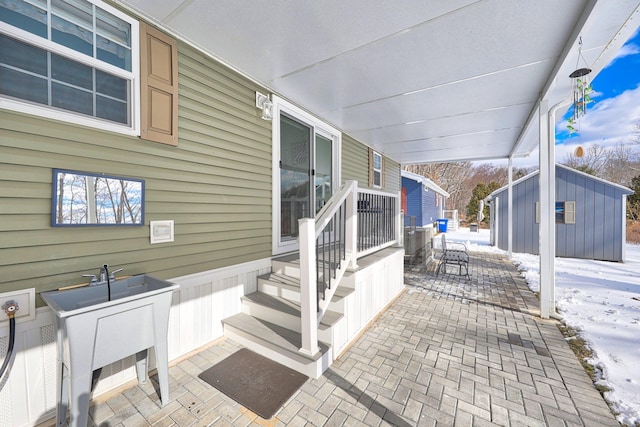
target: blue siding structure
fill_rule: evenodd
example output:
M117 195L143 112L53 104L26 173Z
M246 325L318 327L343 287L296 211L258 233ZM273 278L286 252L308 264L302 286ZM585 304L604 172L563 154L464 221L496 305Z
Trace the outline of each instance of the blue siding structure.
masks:
M406 216L416 216L416 226L421 227L432 224L439 218L443 218L443 212L445 209L445 202L449 195L446 191L441 188L428 178L406 171L401 171L402 181L403 207Z
M626 242L626 196L633 193L631 189L561 165L556 165L556 256L613 261L624 261L624 246ZM537 203L539 199L539 188L538 171L513 182L513 237L512 246L513 252L539 254L539 222L537 218ZM491 227L491 243L506 251L508 246L507 233L507 225L509 210L507 203L507 187L501 187L485 199L490 203ZM569 203L575 207L575 217L570 219Z

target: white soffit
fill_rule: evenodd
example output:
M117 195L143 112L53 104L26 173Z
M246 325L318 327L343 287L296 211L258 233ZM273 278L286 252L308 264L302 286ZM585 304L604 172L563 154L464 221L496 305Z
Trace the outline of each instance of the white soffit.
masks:
M370 146L403 163L418 163L500 158L527 155L538 143L537 102L542 93L551 105L568 96L570 88L569 75L577 63L578 39L582 37L583 55L594 72L592 77L608 64L618 50L638 27L640 0L574 0L569 1L539 0L526 2L509 0L470 1L411 0L400 2L377 0L318 0L311 2L275 0L270 2L205 0L166 1L148 0L113 1L135 11L289 100Z

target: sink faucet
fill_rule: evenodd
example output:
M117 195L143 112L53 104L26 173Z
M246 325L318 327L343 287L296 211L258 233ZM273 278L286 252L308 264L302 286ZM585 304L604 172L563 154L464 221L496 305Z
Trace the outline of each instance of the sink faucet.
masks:
M115 274L124 270L122 268L109 272L108 265L104 264L100 269L99 274L83 274L82 277L87 277L91 279L89 285L91 286L107 284L108 282L117 280Z

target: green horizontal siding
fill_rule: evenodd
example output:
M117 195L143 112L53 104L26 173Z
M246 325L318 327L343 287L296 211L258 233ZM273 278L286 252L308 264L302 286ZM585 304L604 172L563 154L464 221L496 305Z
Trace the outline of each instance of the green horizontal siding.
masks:
M397 193L401 192L401 179L400 164L392 160L385 156L385 186L384 190L388 192Z
M83 282L82 274L96 273L103 263L124 268L123 275L147 273L162 278L169 278L271 257L272 209L272 159L271 124L260 119L260 112L255 106L255 90L265 92L253 83L184 43L179 43L179 141L176 147L118 134L17 113L0 110L0 292L35 287L37 292ZM52 168L66 169L145 179L145 226L79 227L51 227ZM345 134L342 144L342 180L357 180L361 186L368 187L368 147ZM175 242L150 245L148 224L152 220L175 220ZM400 173L398 163L385 159L385 190L399 192Z
M343 133L342 144L342 182L350 180L357 180L360 187L367 188L373 188L369 184L369 148L353 138ZM400 164L384 156L384 160L385 168L384 172L385 176L384 188L382 190L389 192L398 193L401 187Z
M360 187L368 187L369 172L368 169L368 147L345 134L343 134L342 141L342 154L341 158L342 162L342 179L343 183L349 180L357 180Z
M260 119L255 103L255 91L261 88L184 44L179 44L179 144L175 147L121 135L0 110L0 278L0 291L35 287L37 292L82 282L81 274L95 273L103 263L126 269L120 274L132 275L147 273L164 279L269 257L271 250L271 124ZM145 179L145 227L50 227L52 167ZM149 220L175 220L175 242L153 245L149 243Z

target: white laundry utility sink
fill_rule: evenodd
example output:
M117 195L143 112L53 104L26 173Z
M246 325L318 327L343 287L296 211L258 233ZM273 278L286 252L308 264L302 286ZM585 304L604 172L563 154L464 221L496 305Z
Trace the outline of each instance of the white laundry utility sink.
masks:
M162 407L168 403L168 352L167 343L168 321L173 291L180 286L148 275L139 275L113 281L110 285L110 299L107 285L103 284L41 293L41 297L56 315L58 362L58 389L57 426L65 426L67 410L70 409L70 426L84 427L87 423L93 371L124 358L135 354L138 379L142 384L146 381L148 368L148 349L153 347L155 352Z

